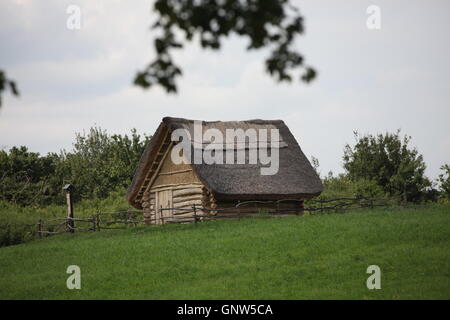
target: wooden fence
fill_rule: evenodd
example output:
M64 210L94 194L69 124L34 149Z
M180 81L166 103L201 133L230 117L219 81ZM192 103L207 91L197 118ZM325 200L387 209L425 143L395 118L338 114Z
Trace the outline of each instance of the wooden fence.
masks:
M289 199L274 201L251 201L239 202L234 206L227 208L213 209L193 205L192 208L159 208L159 218L145 218L143 211L98 212L87 218L59 218L47 220L38 220L36 234L40 237L69 232L100 231L106 229L121 229L146 224L198 223L197 222L221 219L235 219L265 217L279 217L308 214L341 213L351 209L362 209L388 206L395 200L402 197L401 196L389 198L369 198L363 197L308 200L303 207L303 200ZM299 204L291 207L282 206L286 203Z
M93 214L91 217L81 218L59 218L47 220L39 220L37 224L37 235L40 237L47 235L57 234L69 232L98 231L102 229L121 229L123 225L131 225L136 226L143 223L145 221L139 218L143 215L142 211L129 211L109 212L101 212Z

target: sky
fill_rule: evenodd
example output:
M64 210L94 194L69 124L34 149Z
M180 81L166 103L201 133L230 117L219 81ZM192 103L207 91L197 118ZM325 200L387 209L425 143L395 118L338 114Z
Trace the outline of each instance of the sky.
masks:
M86 131L92 126L99 126L111 133L128 134L133 127L140 133L152 134L164 116L170 116L206 120L280 119L285 121L296 138L306 156L319 158L321 174L343 172L342 159L344 145L355 142L353 131L373 134L400 131L412 137L411 143L422 154L427 165L427 176L436 180L441 165L450 162L450 84L449 1L401 1L327 0L293 1L305 18L305 33L295 42L295 48L305 56L305 62L318 70L318 78L309 84L298 82L278 84L264 72L264 59L269 55L267 50L246 52L247 40L233 36L225 40L221 51L203 51L195 41L173 56L183 70L183 76L178 82L178 95L169 95L159 88L144 90L133 85L133 76L155 58L151 40L155 37L150 27L155 18L151 0L120 1L116 0L45 0L1 0L0 5L0 69L5 70L9 78L16 81L21 94L18 99L7 93L3 95L3 106L0 110L0 150L22 145L42 154L71 149L76 133ZM81 8L81 29L67 29L68 8L71 4ZM380 29L369 29L366 24L371 15L366 9L375 4L380 10Z

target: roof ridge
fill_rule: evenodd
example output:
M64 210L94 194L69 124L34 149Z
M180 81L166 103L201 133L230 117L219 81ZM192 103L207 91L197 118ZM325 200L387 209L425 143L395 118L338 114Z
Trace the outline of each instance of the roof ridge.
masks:
M238 122L259 123L266 123L264 124L273 123L284 123L284 121L280 119L258 119L236 120L229 120L225 121L219 120L211 120L211 121L196 119L192 119L176 117L163 117L162 121L167 124L177 122L186 122L190 123L195 121L199 121L203 123L209 123L207 124L218 123L225 123Z

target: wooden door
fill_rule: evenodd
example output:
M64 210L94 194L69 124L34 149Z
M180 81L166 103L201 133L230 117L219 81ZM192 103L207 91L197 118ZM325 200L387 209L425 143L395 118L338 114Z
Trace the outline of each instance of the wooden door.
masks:
M157 216L159 223L162 223L167 222L168 218L172 217L172 210L162 210L160 209L165 209L172 208L172 190L165 190L163 191L157 191L156 194Z

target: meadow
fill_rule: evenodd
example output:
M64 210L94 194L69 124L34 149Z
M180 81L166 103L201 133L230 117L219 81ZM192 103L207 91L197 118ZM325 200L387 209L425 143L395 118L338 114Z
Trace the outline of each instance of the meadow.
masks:
M278 218L252 218L239 220L213 221L183 225L142 226L123 230L105 230L97 232L58 235L17 245L0 248L0 299L450 299L450 204L416 206L358 210L344 213ZM70 290L65 286L68 275L65 271L70 264L81 268L81 290ZM378 265L381 270L381 290L369 290L366 286L368 265Z

